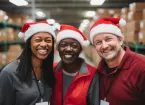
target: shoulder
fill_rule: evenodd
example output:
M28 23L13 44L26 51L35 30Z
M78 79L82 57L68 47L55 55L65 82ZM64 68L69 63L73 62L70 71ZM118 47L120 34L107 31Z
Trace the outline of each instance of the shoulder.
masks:
M6 72L10 74L13 73L15 73L19 63L17 62L19 61L14 61L10 63L3 68L2 72Z
M132 56L133 58L133 63L138 64L138 66L141 65L139 66L144 66L145 68L145 56L143 55L134 53L134 56Z
M54 62L53 64L53 68L54 70L57 66L59 62Z
M91 73L95 73L97 70L97 68L87 63L86 64L86 65L88 69Z

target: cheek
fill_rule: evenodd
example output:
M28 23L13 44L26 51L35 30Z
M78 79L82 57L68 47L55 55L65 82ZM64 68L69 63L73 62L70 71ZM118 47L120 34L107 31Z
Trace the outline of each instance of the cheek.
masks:
M97 52L101 51L101 46L95 46L95 48Z

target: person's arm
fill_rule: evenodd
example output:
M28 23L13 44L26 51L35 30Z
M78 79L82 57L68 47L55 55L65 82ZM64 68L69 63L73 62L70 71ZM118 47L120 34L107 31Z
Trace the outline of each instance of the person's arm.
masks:
M145 67L142 73L141 71L140 74L138 77L137 83L137 87L140 91L142 99L145 100Z
M91 82L88 90L87 99L87 105L100 105L99 92L99 77L98 73L95 73L95 74Z
M13 83L10 76L8 72L4 70L2 70L0 74L0 105L15 105L15 95L13 87Z

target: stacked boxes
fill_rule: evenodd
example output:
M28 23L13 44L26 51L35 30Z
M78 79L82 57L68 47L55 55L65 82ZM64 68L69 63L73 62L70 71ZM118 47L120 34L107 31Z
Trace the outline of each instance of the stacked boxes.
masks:
M143 11L142 11L145 7L145 3L133 3L129 5L129 11L127 19L128 20L127 25L126 41L128 43L136 43L139 39L140 24L140 22L143 18Z
M138 39L139 43L144 44L145 44L145 17L144 20L140 21L140 25L139 38Z
M19 32L21 27L24 23L25 22L28 20L30 20L30 17L29 16L19 15L9 14L4 11L0 10L0 25L1 23L0 30L0 68L4 66L14 60L18 58L19 54L20 55L22 51L21 45L20 47L19 43L16 45L12 45L11 41L12 42L15 42L24 41L22 40L17 37L18 33Z
M13 61L14 60L16 60L20 55L22 51L22 49L20 45L10 45L7 52L6 63L7 64Z

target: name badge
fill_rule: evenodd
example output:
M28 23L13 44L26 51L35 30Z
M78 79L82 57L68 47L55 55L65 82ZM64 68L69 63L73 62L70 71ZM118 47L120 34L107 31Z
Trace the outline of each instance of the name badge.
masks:
M104 100L100 100L100 105L109 105L109 102L108 102Z
M37 103L34 105L49 105L48 102L42 102L41 103Z

